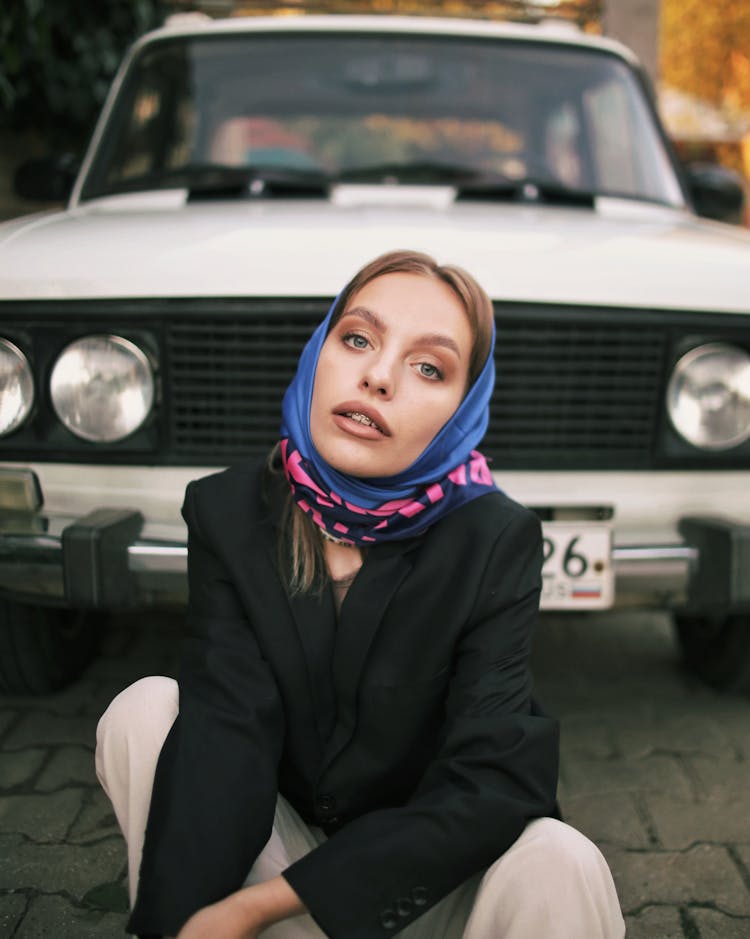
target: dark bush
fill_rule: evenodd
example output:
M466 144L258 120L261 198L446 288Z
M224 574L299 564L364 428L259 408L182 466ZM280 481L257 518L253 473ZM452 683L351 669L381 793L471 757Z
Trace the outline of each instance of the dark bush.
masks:
M7 0L0 7L0 129L21 132L33 129L44 137L51 149L80 149L91 131L106 94L108 86L127 47L140 33L163 22L167 7L163 0L102 0L96 3L84 3L78 0Z

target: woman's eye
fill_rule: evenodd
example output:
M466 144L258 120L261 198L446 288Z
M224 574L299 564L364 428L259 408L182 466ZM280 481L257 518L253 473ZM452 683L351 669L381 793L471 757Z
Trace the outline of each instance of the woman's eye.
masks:
M369 343L366 337L355 333L344 335L343 339L344 343L356 349L366 349Z
M443 375L438 367L430 363L422 362L424 363L419 363L418 367L422 375L427 378L434 380L442 380Z

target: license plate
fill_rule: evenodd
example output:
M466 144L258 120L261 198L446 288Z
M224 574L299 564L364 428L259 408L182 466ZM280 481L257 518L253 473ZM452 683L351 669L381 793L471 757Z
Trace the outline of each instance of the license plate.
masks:
M544 548L543 582L540 605L541 609L576 609L585 610L610 608L614 601L614 579L611 560L611 529L607 524L564 522L543 522Z

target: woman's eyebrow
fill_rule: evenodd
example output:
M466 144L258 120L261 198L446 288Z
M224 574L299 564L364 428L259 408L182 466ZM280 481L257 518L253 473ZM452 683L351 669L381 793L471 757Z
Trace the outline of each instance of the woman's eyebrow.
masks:
M429 345L445 348L451 351L460 359L461 355L458 345L452 338L442 334L432 333L420 336L415 340L414 345L421 346ZM377 330L382 333L386 332L387 327L380 317L368 308L362 307L354 307L345 311L340 319L350 316L357 316L368 322Z
M380 317L372 311L364 307L352 307L343 313L341 320L348 316L357 316L367 321L376 329L381 332L386 332L386 326Z
M460 350L456 342L451 338L442 334L427 334L419 337L414 344L419 346L428 345L443 347L453 352L460 360L461 356Z

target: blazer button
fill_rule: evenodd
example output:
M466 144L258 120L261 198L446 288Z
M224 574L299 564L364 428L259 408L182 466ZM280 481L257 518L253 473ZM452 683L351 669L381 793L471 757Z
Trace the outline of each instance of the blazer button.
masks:
M422 906L426 905L428 896L427 888L422 886L414 887L411 893L413 902L417 906Z
M381 926L388 930L394 929L398 924L398 922L395 913L392 909L388 908L381 912L380 919Z
M399 917L405 918L410 916L413 911L413 904L411 899L407 897L397 898L396 905L396 910Z
M332 812L336 806L336 800L331 794L326 794L318 797L316 801L316 809L322 814L326 815Z

